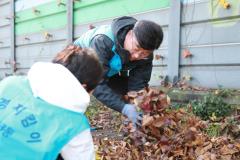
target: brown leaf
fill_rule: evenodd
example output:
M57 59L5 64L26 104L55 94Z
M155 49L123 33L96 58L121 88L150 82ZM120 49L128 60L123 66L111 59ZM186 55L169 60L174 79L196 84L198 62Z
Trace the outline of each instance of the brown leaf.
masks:
M152 116L147 115L143 115L142 126L147 126L151 124L154 120Z
M186 142L190 141L190 142L195 140L196 138L196 132L189 130L185 133L185 137L184 138Z
M232 155L221 155L221 160L232 160Z
M192 55L188 49L185 49L183 52L183 58L191 57Z
M220 153L224 155L229 155L230 154L231 155L235 153L240 152L235 148L231 147L227 145L225 145L220 149Z
M155 136L156 137L160 137L161 136L160 133L159 129L157 129L157 128L153 126L149 126L150 130L151 130L151 134Z
M208 152L203 155L198 156L197 159L198 160L211 160L211 156L209 152Z
M203 146L197 148L195 151L195 154L199 156L204 154L209 150L212 148L212 143L208 143L204 145L206 146L205 147L201 147Z
M158 60L162 58L162 56L158 54L156 54L155 57L156 60Z
M238 149L240 152L240 142L239 144L238 142L234 144Z
M147 113L147 112L151 112L153 108L154 107L150 104L151 100L149 97L143 100L145 101L140 105L140 107L143 111Z
M154 121L153 126L157 127L158 128L162 127L165 123L165 118L164 117L160 117Z
M196 139L194 139L196 140L191 142L191 146L199 146L203 145L206 140L205 136L201 134L198 134Z
M161 147L160 147L162 152L165 153L170 151L171 149L172 148L168 145L161 145Z
M159 139L159 144L164 145L169 145L169 139L165 136L161 136L160 141Z
M182 147L181 149L179 148L173 151L174 155L174 157L180 156L184 156L184 151Z

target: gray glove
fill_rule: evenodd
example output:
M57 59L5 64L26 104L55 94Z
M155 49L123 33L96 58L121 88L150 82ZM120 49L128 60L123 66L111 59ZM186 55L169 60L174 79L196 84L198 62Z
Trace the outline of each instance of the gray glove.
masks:
M123 109L122 110L122 114L128 117L128 118L133 124L135 128L136 126L136 122L137 124L139 114L136 109L136 106L135 106L131 104L125 104Z

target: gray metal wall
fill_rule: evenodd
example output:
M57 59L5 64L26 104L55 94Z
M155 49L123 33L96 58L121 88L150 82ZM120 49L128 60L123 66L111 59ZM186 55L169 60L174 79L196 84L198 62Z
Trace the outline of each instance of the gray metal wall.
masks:
M194 85L215 88L220 86L226 88L240 88L240 3L236 6L229 9L225 9L219 5L214 5L212 0L193 0L191 1L183 1L180 8L167 8L131 15L139 19L145 19L152 20L162 25L164 32L164 40L162 45L155 53L155 55L161 55L162 58L155 58L153 71L150 84L155 86L160 85L166 75L172 81L175 75L179 80L188 77L192 77L188 82ZM68 37L67 34L68 32L67 27L49 32L53 37L46 38L43 33L38 33L16 37L16 46L17 74L25 74L31 65L37 61L50 61L53 56L67 44ZM11 65L5 63L11 56L10 47L10 26L8 20L1 15L8 15L10 6L8 2L1 0L0 5L0 78L2 78L11 72ZM78 37L87 30L90 24L85 24L74 27L74 38ZM97 26L103 24L109 24L111 19L106 20L92 23L92 25ZM184 58L182 54L184 50L189 50L192 55L190 58ZM172 0L172 6L177 6L180 1ZM180 30L178 31L178 26Z
M0 3L0 78L3 77L7 76L10 72L11 74L11 67L9 63L11 61L9 61L11 57L10 40L11 42L11 28L10 24L11 20L11 10L10 1L8 0L1 0Z
M182 9L181 36L181 53L186 49L190 51L193 57L189 58L184 58L180 55L180 74L181 78L185 76L192 76L190 83L201 86L216 88L220 86L226 88L240 88L240 1L228 0L228 2L233 5L229 9L225 9L216 1L203 0L199 2L187 4L185 4Z

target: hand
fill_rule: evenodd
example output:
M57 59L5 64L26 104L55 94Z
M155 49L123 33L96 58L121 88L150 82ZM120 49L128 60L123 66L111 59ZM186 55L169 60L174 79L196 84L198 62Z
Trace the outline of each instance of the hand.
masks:
M122 111L123 114L128 117L128 119L132 122L134 127L136 128L138 126L136 125L141 126L141 121L142 119L139 112L137 112L136 107L135 105L129 104L125 104L125 105Z

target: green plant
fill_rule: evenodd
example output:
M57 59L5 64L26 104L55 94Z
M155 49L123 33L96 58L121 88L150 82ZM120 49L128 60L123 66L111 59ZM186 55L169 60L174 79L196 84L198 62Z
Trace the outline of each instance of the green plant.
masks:
M215 93L214 91L215 95L221 96L220 97L224 98L228 97L233 96L233 90L229 89L217 89L216 91L215 89Z
M170 106L171 109L179 109L185 106L185 105L178 103L172 103Z
M220 136L221 132L221 125L216 123L214 123L210 124L206 129L205 132L211 137L216 137Z
M101 109L103 105L102 106L101 102L98 101L95 97L91 96L90 104L89 105L85 113L86 116L91 119L93 117L97 114L98 114Z
M214 120L218 119L222 117L228 116L233 111L231 106L228 104L224 102L223 97L220 96L215 94L209 94L205 96L204 96L203 100L192 101L192 105L193 113L198 116L202 118L200 119L207 120Z

